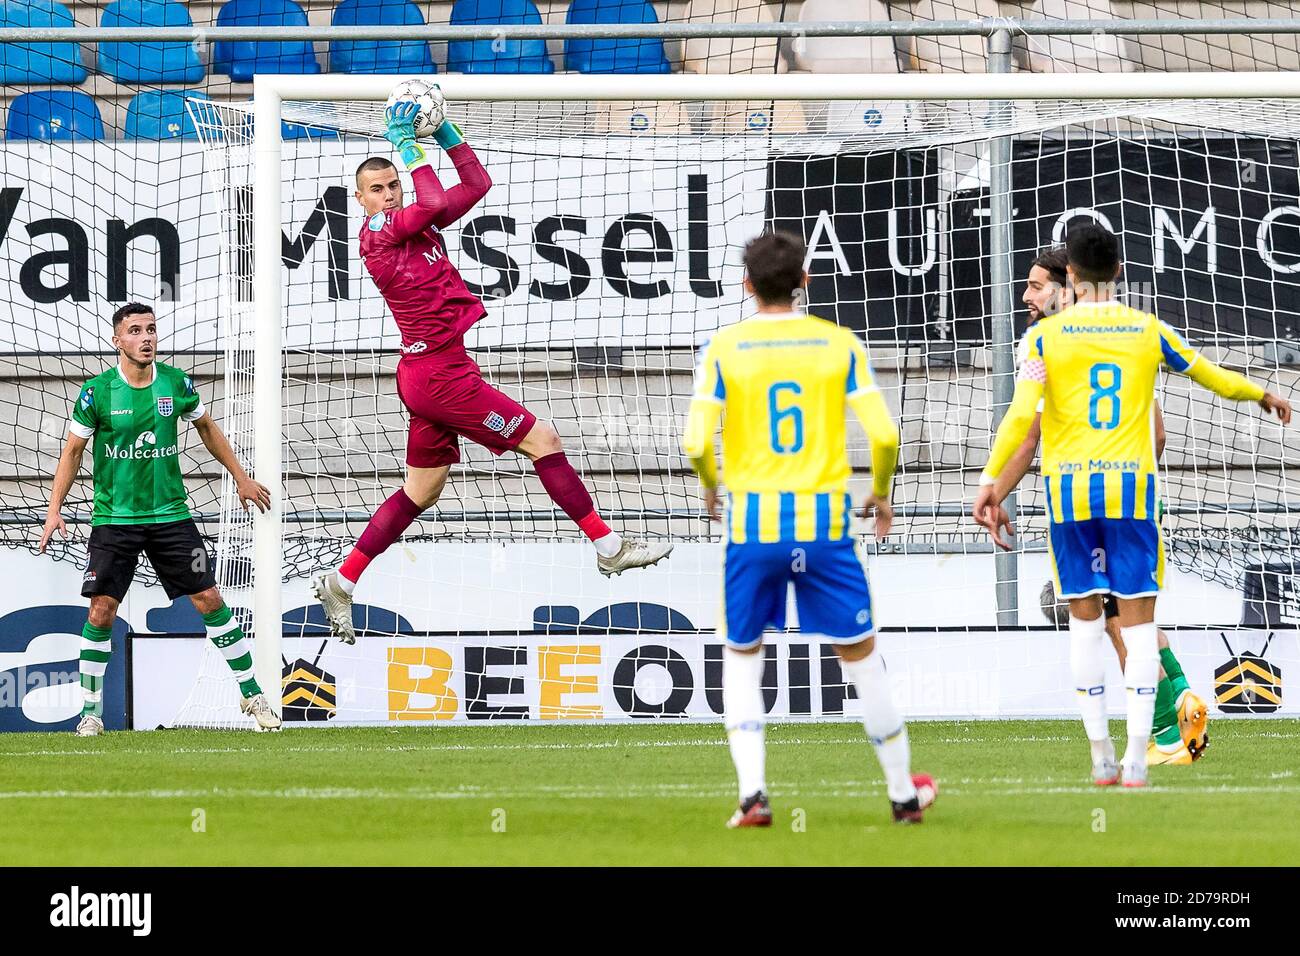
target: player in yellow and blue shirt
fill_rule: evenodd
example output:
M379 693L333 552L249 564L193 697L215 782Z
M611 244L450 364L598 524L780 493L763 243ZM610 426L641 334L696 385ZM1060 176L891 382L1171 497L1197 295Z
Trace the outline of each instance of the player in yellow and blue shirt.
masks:
M1026 436L1042 399L1042 471L1049 518L1049 546L1057 578L1057 594L1070 600L1071 662L1092 751L1094 779L1099 784L1116 783L1119 776L1105 718L1102 595L1112 594L1118 599L1121 631L1127 651L1125 678L1128 691L1128 748L1122 765L1125 786L1145 785L1146 760L1159 668L1153 603L1162 583L1164 559L1157 518L1158 495L1153 416L1155 381L1161 365L1183 374L1227 399L1255 401L1288 423L1291 405L1238 374L1221 368L1195 352L1163 321L1114 301L1114 285L1121 267L1117 237L1093 223L1073 230L1067 241L1068 272L1076 304L1034 325L1011 405L998 430L974 508L975 519L987 527L1001 523L999 475Z
M1189 765L1204 755L1208 740L1208 709L1203 699L1194 693L1165 631L1157 629L1158 651L1161 662L1148 764ZM1045 247L1034 259L1027 275L1022 300L1027 309L1028 327L1017 348L1017 369L1029 359L1030 339L1034 337L1034 324L1074 303L1067 275L1068 261L1064 245ZM1042 399L1028 435L1000 472L996 482L998 500L1003 499L1020 483L1036 456L1041 432ZM1123 668L1126 657L1118 615L1118 605L1113 595L1104 596L1105 629ZM1068 622L1068 606L1057 602L1054 582L1048 581L1040 595L1046 616L1059 625ZM1158 401L1153 399L1154 449L1158 467L1167 437ZM993 516L1004 524L987 527L994 543L1008 551L1012 547L1000 535L1004 525L1010 534L1010 520L1003 508L994 509ZM1158 522L1162 507L1159 498L1156 505Z
M873 492L863 508L863 518L875 511L877 537L887 534L893 517L889 499L900 436L871 372L865 348L854 332L794 310L795 293L806 283L804 242L788 234L772 233L751 241L745 250L746 288L758 303L758 314L716 333L702 351L682 448L703 484L710 516L720 517L713 435L723 421L723 473L728 488L727 535L721 632L725 638L723 689L725 718L739 780L741 804L729 826L769 826L771 819L763 778L762 634L767 627L784 628L788 588L794 588L801 630L834 644L864 706L864 724L884 768L895 820L918 823L935 792L932 778L911 775L906 729L893 704L880 655L874 653L874 625L868 581L850 528L849 465L846 447L846 410L852 409L866 430L872 446Z

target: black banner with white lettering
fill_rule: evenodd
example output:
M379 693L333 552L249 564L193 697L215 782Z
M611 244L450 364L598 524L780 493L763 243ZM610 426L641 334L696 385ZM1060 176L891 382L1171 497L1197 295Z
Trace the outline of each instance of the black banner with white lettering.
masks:
M494 946L526 949L546 920L575 919L574 900L616 915L630 892L646 896L662 885L663 870L593 860L586 868L524 872L519 863L528 860L516 837L503 834L481 839L479 868L437 868L439 843L427 842L432 866L385 869L335 866L311 818L304 818L297 837L303 850L299 867L277 866L275 856L244 858L238 867L186 867L178 845L173 867L94 867L96 835L88 832L81 866L0 871L0 916L19 950L50 943L64 947L128 944L132 950L196 948L196 925L210 947L247 945L249 939L306 938L319 926L331 939L369 944L379 928L391 939L411 946L458 932L490 932ZM1132 939L1134 930L1189 930L1217 945L1247 938L1282 939L1293 931L1287 882L1276 869L1220 867L1212 871L1143 866L1036 869L1027 866L987 868L968 866L961 849L973 839L999 840L999 821L976 818L956 804L939 841L863 826L877 841L911 839L917 866L906 874L908 890L890 900L890 915L899 926L935 921L939 900L945 922L979 926L1014 897L1016 928L1047 938L1060 927L1054 907L1064 896L1078 909L1071 926L1091 940L1111 934ZM793 898L819 876L807 857L806 842L820 840L815 831L793 837L776 824L769 832L741 834L728 857L682 843L685 866L672 871L676 889L670 912L680 925L705 926L716 909L713 891L727 873L718 865L742 855L763 868L764 885L775 895ZM879 886L898 879L891 870L876 866L872 853L851 842L841 846L836 877L850 867ZM582 839L581 826L539 814L539 831L531 837L543 866L547 847ZM712 945L760 946L761 921L743 922ZM239 896L236 918L212 918L213 905L236 884L266 888ZM511 871L530 888L504 903L495 888ZM610 803L605 828L625 827L630 814L622 804ZM326 879L337 891L339 901L325 909L320 889ZM439 923L430 917L430 891L437 895L437 913L455 914ZM379 808L397 828L407 823L395 810ZM699 813L692 807L679 825L693 825ZM469 834L447 830L447 839L465 841ZM612 924L614 933L630 931L630 924Z
M939 156L936 151L906 150L869 155L847 153L830 156L780 156L770 162L767 217L776 227L801 234L810 245L808 311L882 341L920 341L934 324L939 290L937 216L939 197Z
M1014 272L1017 328L1024 328L1019 289L1035 253L1042 247L1062 240L1071 223L1094 218L1122 236L1126 301L1157 314L1198 342L1213 336L1293 337L1300 333L1300 188L1296 143L1276 139L1188 137L1138 140L1038 139L1013 144ZM946 210L941 210L940 162L952 162L935 149L864 155L778 157L770 163L768 217L777 227L801 233L810 244L809 310L860 331L876 342L915 343L951 338L976 345L990 337L990 288L987 167L979 163L957 176ZM948 261L948 308L942 311L940 275L945 257Z
M1279 140L1191 137L1142 140L1044 139L1013 144L1014 278L1016 282L1017 329L1022 329L1025 317L1019 305L1019 288L1037 250L1062 239L1071 224L1093 218L1121 236L1126 297L1130 304L1154 313L1198 342L1217 336L1295 337L1300 304L1300 213L1296 142ZM978 342L989 335L987 183L983 187L957 192L951 201L953 313L957 337Z

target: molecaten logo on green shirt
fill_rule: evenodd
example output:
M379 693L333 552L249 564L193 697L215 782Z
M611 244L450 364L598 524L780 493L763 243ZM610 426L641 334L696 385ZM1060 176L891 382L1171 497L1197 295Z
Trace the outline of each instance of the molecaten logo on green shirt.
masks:
M104 451L106 457L113 460L140 460L169 458L178 455L178 448L176 444L158 448L156 435L151 431L146 431L137 438L132 446L127 448L111 445L107 446Z

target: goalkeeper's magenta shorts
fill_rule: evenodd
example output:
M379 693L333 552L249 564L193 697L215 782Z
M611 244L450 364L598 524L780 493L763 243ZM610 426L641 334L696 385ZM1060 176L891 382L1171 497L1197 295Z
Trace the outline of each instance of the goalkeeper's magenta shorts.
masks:
M461 344L450 348L402 358L398 364L396 375L399 396L410 413L406 463L411 467L430 468L452 464L460 461L458 436L463 436L498 455L516 448L536 423L536 417L518 402L486 383L478 366L468 355Z

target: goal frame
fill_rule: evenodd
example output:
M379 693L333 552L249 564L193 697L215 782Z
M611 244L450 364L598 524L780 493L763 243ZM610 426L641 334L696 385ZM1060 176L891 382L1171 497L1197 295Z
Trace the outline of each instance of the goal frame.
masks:
M435 75L449 101L624 101L851 100L896 101L1131 100L1300 99L1300 73L1191 72L1187 73L1011 73L1009 35L999 30L990 39L990 73L974 74L555 75ZM280 687L282 630L283 512L282 406L283 378L283 281L281 257L282 104L286 101L386 101L393 88L411 75L258 75L254 79L253 183L256 199L252 209L254 348L253 474L271 491L271 509L254 517L253 641L255 674L264 687ZM991 289L994 360L994 427L1011 400L1013 355L1009 155L1010 136L997 136L990 169ZM1014 624L1015 553L998 555L999 625ZM1012 604L1004 615L1004 593L1010 593ZM272 706L280 713L281 698L273 693Z

